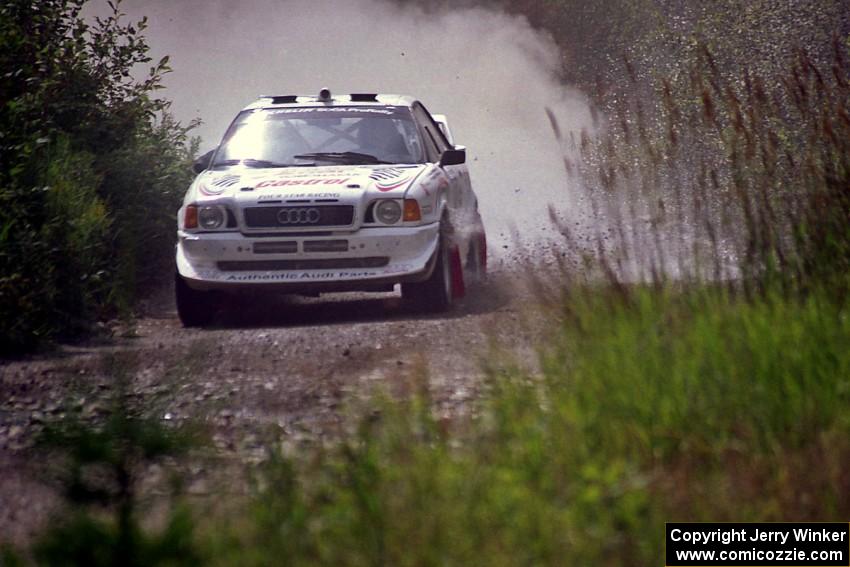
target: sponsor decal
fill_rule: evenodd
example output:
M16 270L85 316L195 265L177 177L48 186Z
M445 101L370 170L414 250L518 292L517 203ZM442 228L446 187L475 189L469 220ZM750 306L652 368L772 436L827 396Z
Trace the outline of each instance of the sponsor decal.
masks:
M259 182L255 185L255 189L259 189L269 187L298 186L323 185L338 185L345 184L350 178L328 178L314 177L312 178L296 178L274 179L270 179Z
M349 167L323 167L322 170L310 169L306 171L303 169L286 169L273 173L271 177L304 178L322 178L348 176L353 168ZM269 177L268 173L260 177L264 178Z
M380 181L391 180L396 178L403 174L408 173L406 168L384 168L375 170L371 173L369 177L374 180Z
M213 179L208 183L202 182L199 186L199 190L203 195L212 196L220 195L227 189L239 183L241 176L234 174L227 174Z
M432 192L436 192L446 188L449 186L449 182L446 178L440 174L439 170L435 169L426 175L420 185L427 196L431 196Z
M326 186L331 185L345 185L351 178L352 172L352 168L335 168L327 171L283 171L271 173L267 173L255 178L260 181L253 187L256 189L280 187L305 186L318 185Z
M382 192L387 192L398 188L408 183L414 177L414 173L406 169L400 168L384 168L386 169L377 170L371 173L369 177L376 182L375 187Z
M212 185L218 187L230 187L236 184L241 180L241 176L236 174L229 174L218 178L212 182Z
M225 274L210 272L201 274L204 279L209 279L232 282L287 282L310 281L340 281L356 279L365 279L405 273L413 270L414 266L410 264L400 264L378 270L374 269L338 270L329 272L323 271L252 273L237 273Z
M369 114L392 115L396 114L396 110L381 108L351 107L325 108L327 107L306 107L302 108L289 108L267 109L263 112L269 114L291 114L314 113L361 114Z
M376 187L379 191L384 192L388 192L398 188L406 184L410 181L411 177L407 177L402 180L390 183L384 183L380 182L376 183Z
M341 197L341 193L332 192L293 192L289 193L279 193L265 194L258 197L257 202L260 203L267 201L277 201L285 199L291 199L295 198L300 199L338 199Z
M231 274L224 278L225 281L238 282L276 282L345 280L374 277L382 274L373 270L359 270L354 271L314 272L295 272L275 273L253 274Z

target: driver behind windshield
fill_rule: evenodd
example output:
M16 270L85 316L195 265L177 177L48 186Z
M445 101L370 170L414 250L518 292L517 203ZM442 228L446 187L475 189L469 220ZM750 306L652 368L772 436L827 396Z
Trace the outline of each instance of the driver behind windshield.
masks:
M254 167L297 165L312 165L304 162L369 163L419 163L421 151L416 128L412 120L397 113L391 116L364 116L352 108L338 112L299 112L282 110L246 112L235 121L226 135L216 157L216 162L221 165L235 165L241 163Z
M383 161L395 163L411 162L413 159L405 143L404 138L397 128L394 120L381 118L365 118L358 123L357 138L359 145L358 152L374 155Z

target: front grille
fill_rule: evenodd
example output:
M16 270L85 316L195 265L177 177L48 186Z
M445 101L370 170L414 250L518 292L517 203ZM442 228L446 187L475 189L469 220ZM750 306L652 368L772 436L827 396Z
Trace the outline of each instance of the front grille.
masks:
M318 259L284 260L238 261L226 261L218 262L218 269L222 271L282 271L328 269L373 268L386 266L389 262L389 257L368 257L362 258Z
M353 224L354 214L354 207L349 205L322 205L318 206L262 206L245 208L244 213L246 226L250 228L294 228L301 229L324 226L349 226Z

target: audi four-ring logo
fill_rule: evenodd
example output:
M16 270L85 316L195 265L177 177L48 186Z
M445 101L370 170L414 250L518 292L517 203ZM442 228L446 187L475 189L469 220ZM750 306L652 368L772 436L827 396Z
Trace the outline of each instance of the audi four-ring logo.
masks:
M301 224L314 224L319 222L321 216L320 211L316 208L282 208L277 213L277 219L280 225Z

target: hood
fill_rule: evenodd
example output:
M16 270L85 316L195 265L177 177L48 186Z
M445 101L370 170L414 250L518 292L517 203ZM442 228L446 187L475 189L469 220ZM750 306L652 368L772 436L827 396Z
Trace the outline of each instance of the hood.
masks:
M190 198L197 201L225 199L229 197L241 202L247 201L260 202L267 200L328 198L348 200L356 200L368 194L379 196L402 198L427 165L379 166L353 165L349 166L304 167L260 169L252 168L233 168L223 171L207 171L199 175L193 184Z

